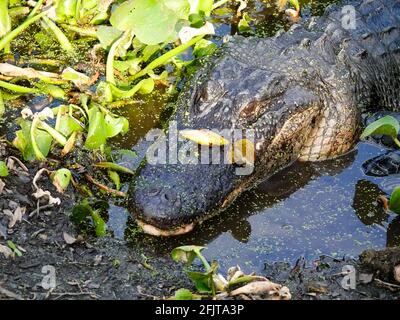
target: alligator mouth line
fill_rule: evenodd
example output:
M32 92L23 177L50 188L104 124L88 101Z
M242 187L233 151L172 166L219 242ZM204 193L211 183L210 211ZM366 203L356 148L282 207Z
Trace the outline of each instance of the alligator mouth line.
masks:
M195 222L186 225L180 226L180 227L168 230L164 229L161 229L138 219L136 219L136 220L138 224L142 229L145 233L155 236L164 237L177 236L185 234L191 232L194 228L196 224Z

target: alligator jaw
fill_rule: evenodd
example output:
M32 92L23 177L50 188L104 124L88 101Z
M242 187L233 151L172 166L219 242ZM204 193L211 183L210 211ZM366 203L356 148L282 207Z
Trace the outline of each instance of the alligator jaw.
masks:
M190 232L194 229L195 225L195 223L191 223L174 229L168 230L161 229L149 224L137 219L136 220L138 224L142 229L145 233L155 236L164 237L176 236L185 234Z

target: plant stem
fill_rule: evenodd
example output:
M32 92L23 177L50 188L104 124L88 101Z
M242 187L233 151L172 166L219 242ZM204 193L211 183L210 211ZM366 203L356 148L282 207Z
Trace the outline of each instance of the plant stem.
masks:
M5 111L5 106L4 101L2 96L2 92L0 89L0 119L1 119Z
M47 17L43 16L43 21L47 26L53 33L63 49L68 52L73 52L74 50L73 46L65 35L52 20Z
M2 87L8 90L13 91L19 93L23 93L28 94L30 93L35 94L40 92L40 90L34 88L30 88L13 84L4 81L0 81L0 87Z
M198 257L201 261L202 262L204 267L205 267L206 271L210 271L209 270L211 267L207 260L205 258L199 251L195 251Z
M32 10L29 14L27 18L29 19L30 18L34 16L41 7L43 3L43 0L39 0L36 4Z
M47 11L45 11L25 20L24 22L0 39L0 51L4 49L9 43L23 31L38 20L43 17L47 14Z
M92 37L97 39L97 31L95 27L86 28L65 24L60 25L65 29L77 33L82 36Z
M221 0L219 1L214 4L212 9L214 10L215 9L221 6L230 1L231 0Z
M40 127L49 133L61 146L65 146L67 139L60 133L52 127L47 124L46 122L40 121L39 123Z
M39 161L44 161L46 158L42 153L39 148L36 141L35 137L35 133L38 125L40 121L38 117L34 117L34 118L32 121L31 127L30 129L31 141L32 147L36 157Z
M171 50L154 60L150 63L143 69L128 79L131 81L133 81L145 75L150 71L162 65L163 65L172 58L177 55L183 52L196 43L202 39L206 35L200 35L183 44L182 44L175 48Z
M110 49L107 57L106 68L106 81L111 84L115 85L114 70L114 58L118 47L125 38L128 32L124 32L119 38L115 40Z
M400 142L395 136L393 139L396 145L400 148Z

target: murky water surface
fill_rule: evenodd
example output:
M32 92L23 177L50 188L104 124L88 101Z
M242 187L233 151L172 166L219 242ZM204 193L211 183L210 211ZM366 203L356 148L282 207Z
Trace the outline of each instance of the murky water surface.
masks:
M309 260L314 259L323 254L341 257L345 255L356 256L366 248L380 248L400 242L400 219L386 214L377 203L377 197L381 194L391 192L394 186L400 184L400 177L394 176L387 178L372 178L364 175L361 168L363 162L386 151L380 147L367 143L360 143L354 151L339 159L322 163L296 163L251 191L245 193L224 213L204 223L191 234L175 238L162 239L156 238L132 231L134 224L126 209L113 205L110 209L109 224L116 237L130 239L130 245L152 247L157 254L166 255L176 246L184 244L194 244L207 246L206 256L217 258L224 267L239 264L250 271L260 269L266 261L285 260L292 263L302 255ZM131 120L133 132L116 142L121 147L129 148L152 127L157 126L166 101L166 96L160 95L158 97L136 102L122 109L122 113ZM272 35L277 30L288 25L283 16L277 13L276 8L270 1L258 2L250 1L250 12L257 34ZM220 11L221 16L214 18L218 28L216 40L218 43L224 35L236 33L236 21L231 19L229 12ZM321 13L330 1L303 1L303 11L308 15Z

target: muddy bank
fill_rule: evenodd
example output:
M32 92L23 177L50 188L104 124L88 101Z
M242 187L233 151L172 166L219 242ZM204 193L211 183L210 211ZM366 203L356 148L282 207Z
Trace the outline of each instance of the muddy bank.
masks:
M73 204L79 199L72 191L60 196L45 178L39 181L40 186L51 191L52 195L62 198L61 206L49 206L36 200L33 196L32 178L39 168L33 164L26 172L15 160L15 167L7 178L2 179L5 184L0 200L0 244L4 245L10 239L21 251L23 255L5 258L4 254L0 254L0 298L5 299L151 299L171 296L177 288L195 289L184 273L181 266L173 262L169 257L155 254L151 249L109 237L97 238L89 234L80 239L79 233L69 218ZM394 249L393 253L385 252L392 260L384 259L374 253L362 256L365 266L361 266L358 261L349 259L337 259L326 256L314 261L306 261L299 259L296 265L281 262L271 263L266 262L262 273L271 280L288 286L294 299L400 299L400 285L396 284L390 271L393 264L398 264L399 249ZM354 266L356 274L355 289L344 290L343 285L343 267L347 268ZM49 274L54 270L56 285L54 289L45 289L47 281L44 277ZM12 227L10 222L13 218L8 213L15 214L15 210L22 210L21 221L17 218ZM64 233L79 239L76 243L67 244ZM12 155L2 144L2 159ZM210 257L206 255L209 260L218 257ZM353 284L347 281L349 287Z

